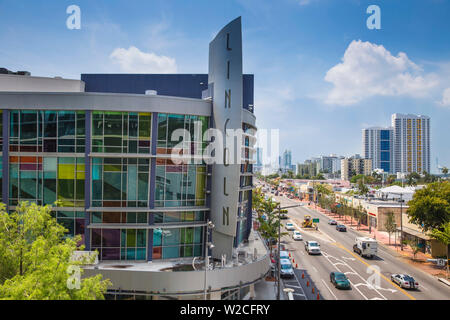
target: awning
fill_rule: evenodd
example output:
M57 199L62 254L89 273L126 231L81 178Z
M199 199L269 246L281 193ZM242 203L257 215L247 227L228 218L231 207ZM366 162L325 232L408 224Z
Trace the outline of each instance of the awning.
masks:
M403 232L414 236L420 238L424 240L430 240L431 238L425 234L416 230L410 228L404 227L403 228ZM401 231L401 227L400 229L398 226L397 231Z

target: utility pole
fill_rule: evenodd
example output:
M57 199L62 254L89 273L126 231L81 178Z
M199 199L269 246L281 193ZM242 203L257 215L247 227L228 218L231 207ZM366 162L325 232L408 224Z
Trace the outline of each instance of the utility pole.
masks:
M277 300L280 300L280 281L281 275L280 270L281 266L280 257L280 252L281 228L281 221L280 217L281 213L281 209L280 204L282 203L279 203L278 206L278 256L277 275Z
M403 203L402 194L400 194L400 219L401 233L400 237L401 247L402 252L403 250L403 224L402 220L403 222L402 213L402 205Z
M285 209L297 207L302 206L298 204L284 207L281 207L281 203L278 203L277 207L278 217L278 241L277 246L278 250L277 275L277 300L280 300L280 284L281 274L280 270L281 266L280 255L280 251L281 245L280 247L281 237L281 221L280 217L281 213L281 209Z

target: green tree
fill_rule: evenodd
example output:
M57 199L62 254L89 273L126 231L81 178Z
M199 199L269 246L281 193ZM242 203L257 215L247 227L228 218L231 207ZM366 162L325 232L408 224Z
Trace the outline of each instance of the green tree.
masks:
M396 231L397 225L396 227L395 216L393 212L388 212L387 215L385 226L385 228L389 235L389 246L391 243L391 234Z
M442 169L442 173L445 175L449 174L448 173L448 168L447 167L443 167Z
M358 179L358 186L359 194L362 195L366 195L369 191L368 187L365 184L361 178L359 181Z
M418 242L417 241L409 240L405 240L404 243L408 245L411 249L413 253L413 260L417 259L416 258L417 253L421 250L421 247L420 247Z
M450 181L445 181L443 182L437 182L429 184L424 188L416 191L412 199L408 202L409 208L407 209L407 213L411 222L416 224L422 226L425 231L441 228L446 223L450 221Z
M449 256L450 236L450 222L446 222L448 223L443 224L440 229L435 229L431 230L430 236L445 245L447 249L447 256L446 254L447 262L447 280L449 277Z
M24 202L20 202L15 212L8 214L3 204L0 210L0 299L55 300L75 300L104 299L104 294L111 283L107 280L103 280L101 275L80 279L80 289L70 289L68 283L72 278L68 272L71 266L79 269L82 275L81 264L89 261L73 261L72 257L75 250L84 250L83 246L78 247L77 242L81 241L80 237L72 238L65 236L66 229L57 223L55 218L51 217L51 206L44 207Z

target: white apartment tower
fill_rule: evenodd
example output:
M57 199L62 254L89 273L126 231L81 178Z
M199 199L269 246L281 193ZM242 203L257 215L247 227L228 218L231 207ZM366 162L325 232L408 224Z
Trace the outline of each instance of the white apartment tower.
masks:
M430 117L421 115L403 114L392 114L392 125L394 132L393 142L394 144L394 152L393 156L394 172L410 173L413 172L422 173L425 171L429 173L430 171Z

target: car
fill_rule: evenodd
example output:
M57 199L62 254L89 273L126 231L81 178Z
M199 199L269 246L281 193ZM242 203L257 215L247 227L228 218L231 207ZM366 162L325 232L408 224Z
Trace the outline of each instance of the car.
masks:
M288 259L281 259L280 262L280 276L283 277L292 277L294 276L294 272L291 261Z
M346 231L346 226L344 225L338 224L340 225L336 225L336 230L340 231L341 232L346 232L347 230Z
M333 219L330 219L328 222L329 225L337 225L337 221Z
M280 219L288 219L289 218L287 214L285 213L280 213Z
M280 250L280 258L281 260L286 259L290 260L288 259L290 259L289 254L288 252L284 250Z
M301 240L299 241L303 240L301 233L298 231L294 231L292 236L294 240Z
M286 223L285 227L287 231L292 231L296 229L292 222L287 222L289 223Z
M305 244L305 249L308 253L309 254L321 254L320 244L316 241L306 241Z
M411 289L417 289L419 288L419 284L412 276L405 274L392 274L391 277L391 281L393 282L402 288Z
M350 289L351 287L350 282L344 273L338 272L331 272L330 275L330 280L331 282L336 288L341 289Z

